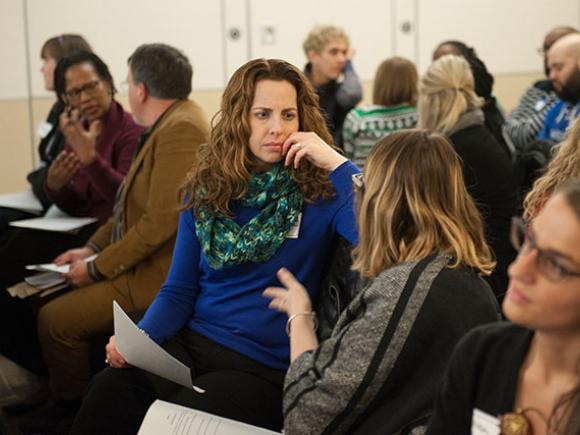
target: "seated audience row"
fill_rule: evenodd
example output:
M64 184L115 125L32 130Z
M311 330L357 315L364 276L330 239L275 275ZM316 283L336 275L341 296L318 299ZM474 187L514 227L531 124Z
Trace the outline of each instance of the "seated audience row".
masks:
M97 218L97 222L82 229L76 234L13 228L6 229L6 234L0 245L0 261L3 265L0 272L0 288L4 289L19 282L30 272L25 269L25 265L51 262L54 258L65 250L85 243L99 225L104 223L111 215L117 190L129 169L138 138L142 130L114 98L115 90L113 79L107 66L98 56L92 53L83 52L61 59L55 71L55 89L66 109L60 114L58 127L64 139L64 146L49 164L42 190L51 202L71 215ZM31 320L32 313L28 302L10 297L6 291L0 291L0 321L4 329L1 351L13 357L20 363L34 369L38 368L38 361L28 361L27 352L21 348L28 345L28 338L34 339L34 324Z
M514 159L518 156L511 140L505 141L503 116L492 94L493 78L473 49L458 41L447 41L436 47L435 60L417 86L417 72L411 61L389 58L376 71L373 106L354 108L363 92L350 60L352 52L346 32L332 25L313 28L303 46L309 61L304 73L283 60L254 59L238 69L229 81L211 132L199 106L190 101L192 67L181 52L164 44L143 44L128 58L127 88L132 117L114 100L115 86L106 64L76 35L65 35L56 41L64 47L67 37L75 48L60 56L54 47L43 52L47 77L54 67L53 82L59 101L48 117L59 126L50 130L40 149L47 164L29 177L35 193L47 207L51 202L73 216L96 216L98 222L72 237L26 230L4 229L0 260L12 265L0 277L5 288L23 279L26 264L53 261L71 266L65 277L76 288L39 306L0 296L0 316L8 335L0 341L0 352L39 371L38 357L30 357L38 308L38 336L50 378L51 401L21 421L25 434L51 431L78 413L71 433L136 433L149 405L157 398L286 433L399 433L424 432L434 408L437 389L443 387L430 430L433 433L465 432L479 416L475 409L498 417L505 430L513 420L540 430L575 431L578 427L577 351L562 351L566 358L564 367L547 358L549 349L576 348L579 300L573 293L579 263L571 247L579 234L578 185L557 190L564 181L577 177L580 121L559 148L546 173L525 201L529 227L521 233L510 219L518 211ZM139 325L143 332L191 368L192 382L206 392L198 393L131 366L117 350L114 335L106 347L107 369L95 376L85 397L91 376L89 348L95 336L112 332L112 300L127 311L146 311ZM352 244L352 267L367 283L348 305L337 308L340 316L329 339L318 340L314 307L326 295L319 288L339 235ZM563 99L546 112L543 128L564 130L577 117L580 36L564 29L553 40L547 59L554 90ZM520 384L506 379L504 386L512 396L498 400L499 388L478 389L470 395L456 387L470 384L482 360L486 379L500 354ZM495 325L472 332L458 349L445 376L445 370L454 346L476 326L499 320L499 301L509 287L504 304L505 315L536 333L513 325ZM539 369L548 367L561 381L540 386L553 392L535 397ZM554 302L541 296L556 280L566 288ZM566 125L553 125L566 109ZM4 223L19 217L0 211Z
M39 338L49 373L53 402L31 415L20 427L28 431L41 431L54 426L64 417L75 413L90 378L89 342L97 334L110 332L112 328L112 303L114 299L127 311L143 310L149 306L166 276L171 259L177 229L178 209L177 191L187 172L195 161L196 147L207 141L208 125L199 107L187 99L191 89L192 68L187 58L178 50L162 44L150 44L138 48L129 58L129 99L134 119L146 129L139 139L135 156L128 173L117 193L112 217L91 237L86 246L68 251L57 258L56 263L71 263L71 269L65 276L77 288L42 306L38 315ZM99 254L95 260L86 261L92 254Z

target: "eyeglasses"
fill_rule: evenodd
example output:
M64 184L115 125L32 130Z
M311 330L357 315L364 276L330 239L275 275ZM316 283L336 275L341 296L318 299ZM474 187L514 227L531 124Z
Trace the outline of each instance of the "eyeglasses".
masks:
M74 88L69 90L64 93L71 100L75 100L80 97L81 93L85 92L86 94L91 96L95 94L97 88L100 83L100 80L94 80L78 88Z
M364 191L364 182L363 173L352 174L352 181L354 188L360 191Z
M513 217L510 236L513 247L521 253L529 254L532 250L536 250L536 259L535 264L539 272L551 281L556 282L568 277L580 277L580 272L575 272L568 269L562 265L560 259L565 256L557 252L542 249L538 248L535 238L529 227L527 227L521 218Z

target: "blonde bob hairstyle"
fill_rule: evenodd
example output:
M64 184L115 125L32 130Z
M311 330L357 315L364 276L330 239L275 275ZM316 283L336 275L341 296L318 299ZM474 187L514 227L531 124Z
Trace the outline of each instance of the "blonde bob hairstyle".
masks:
M382 62L377 69L374 79L373 88L373 105L394 106L405 103L415 107L418 96L418 76L416 68L413 62L401 57L392 57Z
M255 59L242 66L233 74L224 91L220 110L212 120L212 128L209 141L199 147L196 161L188 175L182 190L188 198L183 209L193 207L196 216L201 206L213 212L218 211L230 216L229 202L243 197L258 161L249 148L250 128L249 115L253 102L256 84L262 80L286 81L296 88L299 125L299 131L315 132L325 143L332 144L332 139L318 105L318 98L310 82L300 70L283 60L271 59ZM335 192L326 170L317 167L304 159L297 170L291 165L289 171L303 193L305 201L311 202L318 198L331 198Z
M419 87L418 114L419 114L418 127L446 134L450 132L457 123L462 114L482 107L484 100L475 93L473 76L468 62L462 57L454 55L444 55L432 63L425 74L421 79Z
M419 260L434 252L450 255L452 259L451 268L463 265L474 268L484 275L489 275L495 266L490 249L486 243L482 219L464 184L461 164L452 146L444 136L424 130L414 129L394 133L384 138L373 147L364 167L364 187L357 190L356 198L358 210L359 242L353 251L353 269L365 277L373 278L385 269L404 262Z
M536 180L531 191L526 196L524 202L524 218L528 221L534 218L543 207L551 194L567 181L580 178L580 118L577 118L570 130L566 138L558 147L556 153L550 162L544 175Z

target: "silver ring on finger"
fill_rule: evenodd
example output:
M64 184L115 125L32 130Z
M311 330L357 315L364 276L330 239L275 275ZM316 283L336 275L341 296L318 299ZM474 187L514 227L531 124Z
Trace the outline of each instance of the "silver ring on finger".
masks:
M300 143L295 143L293 146L298 150L300 150L302 148L302 144Z

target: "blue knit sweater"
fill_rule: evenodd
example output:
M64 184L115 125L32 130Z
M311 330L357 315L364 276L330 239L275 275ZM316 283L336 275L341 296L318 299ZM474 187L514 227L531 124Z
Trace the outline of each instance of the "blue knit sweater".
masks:
M162 342L176 333L185 326L209 338L222 345L275 369L285 370L289 364L289 340L285 333L286 315L268 308L269 301L261 295L267 286L281 286L275 275L281 266L287 267L308 290L312 298L316 298L317 290L335 231L354 244L358 240L354 211L351 175L360 171L352 162L347 161L329 175L336 191L336 196L329 200L318 200L312 204L304 203L298 238L287 238L272 258L263 264L248 263L225 267L219 270L210 269L195 233L195 218L191 209L181 213L172 264L167 279L139 325L144 330L157 342ZM231 206L235 221L243 226L259 212L256 208L245 208L234 202Z

